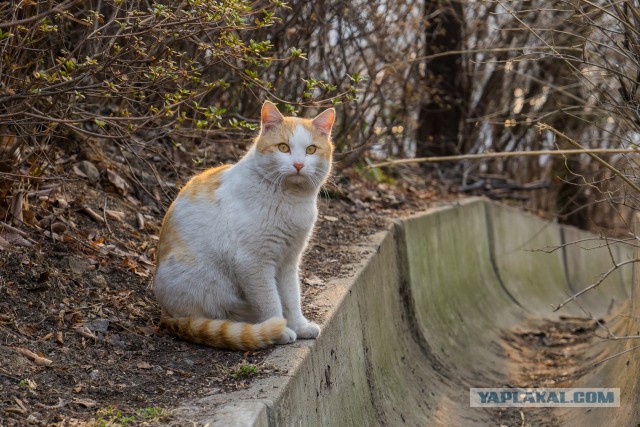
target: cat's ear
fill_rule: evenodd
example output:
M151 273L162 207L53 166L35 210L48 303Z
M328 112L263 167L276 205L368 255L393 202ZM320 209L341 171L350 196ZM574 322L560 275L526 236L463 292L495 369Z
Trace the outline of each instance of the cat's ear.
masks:
M261 114L261 121L262 131L265 132L282 123L284 119L284 117L279 111L275 105L269 101L265 101L262 107Z
M318 130L321 134L325 135L329 135L331 131L335 118L335 108L329 108L321 113L313 119L312 123L316 130Z

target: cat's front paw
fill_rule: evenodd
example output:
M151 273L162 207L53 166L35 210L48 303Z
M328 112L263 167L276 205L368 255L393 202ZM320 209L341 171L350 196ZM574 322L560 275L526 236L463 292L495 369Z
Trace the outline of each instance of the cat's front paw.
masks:
M309 339L316 339L320 332L320 327L316 323L312 322L308 322L295 330L298 338Z
M287 327L286 327L283 332L281 336L276 341L277 344L288 344L296 341L297 335L293 330Z

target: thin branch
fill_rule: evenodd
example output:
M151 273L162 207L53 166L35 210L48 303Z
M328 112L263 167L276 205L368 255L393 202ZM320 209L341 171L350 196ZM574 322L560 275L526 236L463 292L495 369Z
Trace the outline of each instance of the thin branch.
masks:
M74 4L79 2L79 0L72 0L58 6L31 17L19 20L4 22L0 23L0 29L22 25L35 21L52 14L64 12L67 9L71 8Z
M640 348L640 344L631 348L618 353L612 355L604 359L594 363L591 367L594 367L607 361L614 358L634 350Z
M578 148L582 150L596 161L611 171L626 183L633 188L636 192L640 193L640 187L634 183L632 181L616 168L596 155L596 152L585 149L581 144L561 132L546 124L542 123L538 125L541 130L548 130L554 133L554 134L563 138L571 144ZM631 150L637 152L637 150Z
M601 276L596 282L584 289L578 292L554 308L554 312L558 311L561 308L570 302L574 300L585 293L597 287L610 275L615 271L622 266L640 261L640 259L631 259L616 264Z
M397 159L370 165L368 168L373 168L400 164L442 162L466 160L472 160L494 158L517 157L552 155L563 156L567 155L592 154L640 154L640 151L635 149L590 149L583 148L579 149L553 150L542 150L522 151L504 152L492 153L470 154L446 156L437 156L406 159Z
M471 49L455 50L449 50L444 52L440 52L429 55L419 56L409 59L391 62L384 65L390 66L428 60L434 59L447 56L480 53L495 53L499 52L526 51L533 53L539 53L533 50L543 50L546 48L542 46L514 46L516 47L492 48ZM571 47L555 47L556 50L563 50L569 52L573 51L578 53L582 52L582 49Z

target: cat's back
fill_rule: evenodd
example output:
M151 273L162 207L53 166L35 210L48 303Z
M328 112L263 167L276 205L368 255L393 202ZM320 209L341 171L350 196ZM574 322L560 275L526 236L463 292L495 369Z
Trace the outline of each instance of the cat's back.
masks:
M182 189L167 211L163 220L157 252L159 263L171 255L191 253L189 248L194 239L211 229L211 223L221 218L220 212L215 212L222 210L222 190L228 180L227 173L232 169L233 165L224 165L208 169L192 177Z
M210 168L192 177L180 191L176 200L186 204L191 203L195 204L206 203L212 203L216 201L220 188L227 179L226 175L234 165L221 165L221 166Z

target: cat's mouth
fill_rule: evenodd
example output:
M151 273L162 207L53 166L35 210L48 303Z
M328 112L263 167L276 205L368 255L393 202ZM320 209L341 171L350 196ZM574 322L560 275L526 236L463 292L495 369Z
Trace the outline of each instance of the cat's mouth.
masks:
M287 184L296 186L305 185L303 186L309 185L310 181L309 177L305 174L298 172L293 172L286 175L285 181Z
M307 178L306 174L300 173L299 171L297 172L292 172L287 175L287 178L291 180L300 181L306 180Z

